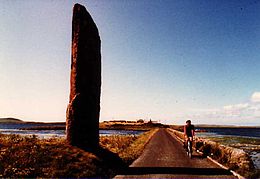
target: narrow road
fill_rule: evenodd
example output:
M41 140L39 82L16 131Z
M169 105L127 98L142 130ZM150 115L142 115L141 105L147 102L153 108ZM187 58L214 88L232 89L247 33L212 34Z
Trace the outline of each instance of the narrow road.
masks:
M159 129L154 135L146 146L142 155L130 166L128 170L114 178L236 178L228 171L221 168L215 164L211 162L206 158L202 158L199 154L195 154L191 160L187 155L183 148L181 143L165 129Z

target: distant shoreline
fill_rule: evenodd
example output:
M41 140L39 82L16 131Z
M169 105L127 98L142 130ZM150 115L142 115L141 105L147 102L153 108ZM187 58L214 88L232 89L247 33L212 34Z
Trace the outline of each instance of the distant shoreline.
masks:
M257 129L259 128L260 130L260 126L244 126L228 125L215 125L199 124L194 124L195 126L195 128L200 128L204 129L205 128L231 128L229 129L236 128L250 128L248 129L252 128ZM183 125L172 125L170 126L176 129L177 128L183 128Z
M105 125L102 123L100 123L99 126L99 130L125 130L142 131L148 131L154 128L159 127L164 127L164 125L158 124L150 124L126 125L122 125L118 124L114 125L114 124L109 125ZM44 126L45 125L39 126L29 127L21 128L21 130L66 130L66 127L65 122L63 125L51 123L46 123L44 124L49 126ZM50 126L52 124L54 124L54 126ZM42 124L41 122L40 124Z
M182 130L183 126L184 125L167 125L159 123L141 123L133 121L115 122L117 121L104 121L99 123L99 129L110 130L150 130L151 128L158 127L169 127L179 130L177 129ZM42 126L23 128L23 130L65 130L66 126L66 122L38 122L24 121L19 119L13 118L0 118L0 124L23 124L21 123L28 124L34 124L41 125L42 123ZM237 128L260 129L260 126L246 126L226 125L221 125L201 124L194 125L198 129L203 129L224 128L228 128L233 129ZM54 125L55 126L50 126L50 125ZM44 126L47 125L49 126Z

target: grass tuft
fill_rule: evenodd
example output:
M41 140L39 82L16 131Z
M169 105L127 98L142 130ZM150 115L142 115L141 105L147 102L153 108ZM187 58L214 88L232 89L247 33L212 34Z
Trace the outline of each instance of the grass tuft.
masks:
M251 160L249 155L244 151L240 149L229 146L222 143L223 139L218 139L218 141L213 141L211 137L210 140L201 138L195 137L193 144L196 149L197 150L201 151L205 157L209 156L225 166L231 170L233 170L247 178L255 178L255 176L259 177L259 170L256 170L254 167L253 161ZM173 134L182 139L184 139L184 135L182 132L174 130L170 130ZM240 139L241 142L246 140ZM230 141L226 141L226 143L229 142L230 144Z
M154 129L152 130L144 133L138 136L139 137L132 135L121 136L123 135L110 136L112 137L103 136L100 138L100 142L101 146L119 155L120 158L128 165L129 165L142 154L143 150L145 146L149 141L150 139L158 129Z
M110 178L116 175L117 170L126 164L130 164L134 160L141 154L144 147L151 136L155 131L153 130L138 136L131 135L127 136L112 136L100 137L100 145L103 149L101 147L100 151L95 154L85 151L76 147L71 146L66 143L65 139L61 138L39 139L35 136L5 135L0 133L0 177L5 178L5 177L18 178L33 178L38 177L49 178L58 177L56 178L64 177L75 178L98 177L108 177Z
M16 135L1 135L0 138L1 149L0 158L1 163L0 170L0 177L12 177L16 178L31 177L84 177L109 176L109 171L98 171L96 166L102 166L102 162L93 154L82 150L78 148L67 145L64 139L55 138L49 139L39 139L34 136L30 137L23 137Z

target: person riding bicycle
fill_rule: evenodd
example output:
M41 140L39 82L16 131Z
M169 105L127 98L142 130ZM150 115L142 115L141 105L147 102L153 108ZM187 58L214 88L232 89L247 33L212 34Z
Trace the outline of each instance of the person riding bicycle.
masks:
M191 124L191 120L187 120L186 123L186 125L184 127L184 132L185 140L184 147L187 148L188 140L190 137L192 142L193 140L194 135L195 137L195 130L194 125Z

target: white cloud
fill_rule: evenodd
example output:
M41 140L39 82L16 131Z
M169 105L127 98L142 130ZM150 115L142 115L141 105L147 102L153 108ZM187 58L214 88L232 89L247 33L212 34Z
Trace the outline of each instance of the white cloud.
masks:
M260 125L260 92L254 92L248 102L242 103L223 106L222 108L214 109L194 109L188 117L192 118L200 123L217 124L226 124L247 125Z
M260 92L254 92L251 97L251 102L256 102L254 103L259 102L260 102Z
M241 110L245 109L249 107L249 103L239 103L241 104L230 105L224 106L223 109L226 110Z

